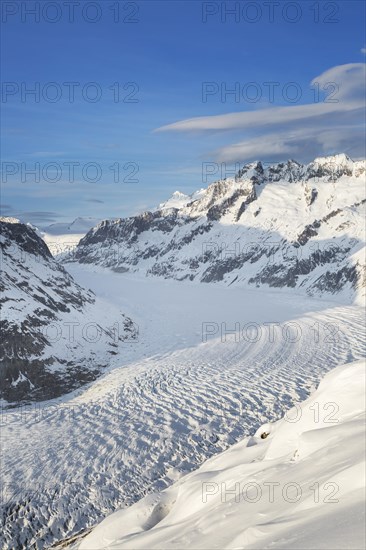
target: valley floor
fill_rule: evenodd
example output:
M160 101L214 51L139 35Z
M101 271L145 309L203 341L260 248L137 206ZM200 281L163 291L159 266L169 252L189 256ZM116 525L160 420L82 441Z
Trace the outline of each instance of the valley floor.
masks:
M125 344L125 355L118 358L120 367L111 369L91 385L63 398L15 410L4 411L2 415L1 438L5 548L44 548L79 533L83 534L111 512L137 501L148 492L164 489L208 458L256 431L264 422L277 420L294 404L306 398L326 372L339 365L358 360L364 356L364 328L362 307L344 306L330 301L305 298L286 291L268 292L210 285L154 280L72 265L67 267L77 282L91 289L107 302L117 305L139 325L139 342Z

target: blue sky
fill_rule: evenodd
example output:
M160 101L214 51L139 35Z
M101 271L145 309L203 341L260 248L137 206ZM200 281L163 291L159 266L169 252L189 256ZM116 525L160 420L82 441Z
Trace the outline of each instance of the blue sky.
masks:
M119 3L119 20L114 22L116 1L80 2L74 5L74 22L70 21L69 7L60 0L58 11L48 2L40 2L39 22L32 14L22 11L25 4L30 11L38 2L2 2L2 11L2 202L4 215L15 215L42 227L54 221L69 221L80 215L104 218L130 215L155 206L177 189L189 193L203 186L202 162L224 162L228 172L237 164L256 159L270 162L290 158L307 162L314 157L344 151L354 158L364 156L362 95L365 56L364 3L360 1L318 2L275 2L271 9L268 2L135 1ZM39 95L26 94L26 90L38 87ZM70 102L70 85L74 81L74 101ZM239 10L234 16L225 12L234 7ZM70 163L74 163L74 177L70 177ZM224 93L235 87L238 95ZM117 163L119 167L119 179L115 174ZM115 94L118 87L120 93L118 102ZM39 178L27 171L34 169Z

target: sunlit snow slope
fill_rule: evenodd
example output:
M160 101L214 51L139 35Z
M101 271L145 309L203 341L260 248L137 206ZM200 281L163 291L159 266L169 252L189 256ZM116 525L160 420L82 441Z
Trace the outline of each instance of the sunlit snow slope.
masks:
M154 549L267 549L360 549L365 547L365 398L365 374L363 361L336 368L326 376L315 393L308 399L290 411L278 422L261 426L252 437L246 438L223 453L209 460L195 472L186 476L161 493L152 493L128 509L119 511L104 520L80 545L80 550Z
M365 289L365 161L353 161L344 154L319 158L304 166L294 160L265 167L260 161L244 165L234 178L221 179L189 196L177 192L156 210L129 218L104 221L89 231L69 257L69 261L104 266L120 272L128 271L166 278L249 287L293 288L300 292L317 296L323 295L347 302L361 299Z

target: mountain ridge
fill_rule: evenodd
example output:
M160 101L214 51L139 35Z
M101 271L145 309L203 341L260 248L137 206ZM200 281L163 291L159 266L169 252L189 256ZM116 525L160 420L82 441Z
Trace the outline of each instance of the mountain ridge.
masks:
M57 397L95 379L109 363L125 340L136 335L136 330L131 320L117 310L104 312L103 305L92 291L82 288L52 255L46 244L30 225L26 225L13 218L0 218L0 246L2 270L1 293L1 320L0 325L2 340L0 359L1 387L0 397L8 404L35 401Z
M234 178L221 179L190 195L174 192L173 197L154 210L130 217L102 221L84 236L66 260L103 266L121 272L138 271L151 276L203 282L219 282L226 285L239 284L259 287L292 288L310 295L328 294L347 301L362 300L365 284L365 267L363 257L365 238L363 223L365 196L363 187L366 161L353 161L346 154L329 157L320 157L305 165L293 160L264 167L260 161L243 165ZM171 206L178 201L178 207Z

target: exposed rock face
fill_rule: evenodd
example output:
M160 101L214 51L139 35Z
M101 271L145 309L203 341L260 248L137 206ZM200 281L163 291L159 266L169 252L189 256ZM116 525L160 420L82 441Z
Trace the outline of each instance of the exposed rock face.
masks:
M306 187L305 191L305 195L306 201L307 206L311 206L314 202L315 201L318 194L318 193L317 189L313 188L311 189L307 187Z
M117 312L109 319L104 315L92 292L81 288L58 262L52 256L44 242L31 227L9 218L0 218L1 275L0 296L1 311L0 382L0 397L10 404L52 398L60 395L96 378L125 338L135 336L136 330L131 321ZM111 328L118 321L119 334Z
M141 271L147 275L227 284L264 285L277 288L289 287L312 294L344 295L345 299L351 300L363 289L364 206L365 161L354 162L344 154L331 157L318 158L306 166L292 160L266 167L260 162L245 164L235 178L220 180L189 196L177 192L154 212L147 212L135 217L102 222L87 233L68 260L96 264L122 271Z

